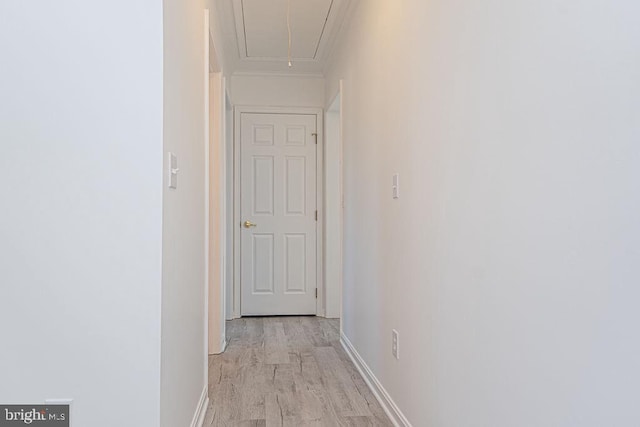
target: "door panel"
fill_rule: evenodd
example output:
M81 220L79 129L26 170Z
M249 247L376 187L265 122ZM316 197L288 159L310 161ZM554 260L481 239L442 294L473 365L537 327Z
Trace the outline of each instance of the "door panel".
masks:
M252 293L257 294L274 294L274 238L273 234L264 234L254 233L252 237L252 252L253 274L252 280L253 286Z
M285 204L286 208L285 213L286 216L304 216L306 213L306 198L307 194L306 177L306 158L301 156L294 157L288 156L285 160L285 184L286 188L285 197Z
M252 205L253 215L258 216L263 215L270 216L274 216L274 160L273 156L254 156L252 164L253 188L254 199Z
M284 236L285 248L285 285L284 290L285 294L305 293L307 291L306 268L307 263L306 256L306 234L299 234L289 233Z
M316 208L316 116L304 114L276 114L242 113L240 117L241 217L241 315L254 315L316 314L316 260L317 224L315 216Z

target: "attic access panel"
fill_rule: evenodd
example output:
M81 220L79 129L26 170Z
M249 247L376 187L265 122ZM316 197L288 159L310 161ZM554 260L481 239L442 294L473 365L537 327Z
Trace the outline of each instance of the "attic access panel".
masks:
M288 57L287 6L287 0L239 0L240 14L236 14L238 32L244 37L244 46L240 46L243 54L248 58L282 59ZM292 37L292 59L316 59L325 28L326 23L332 8L333 0L290 0L290 18Z

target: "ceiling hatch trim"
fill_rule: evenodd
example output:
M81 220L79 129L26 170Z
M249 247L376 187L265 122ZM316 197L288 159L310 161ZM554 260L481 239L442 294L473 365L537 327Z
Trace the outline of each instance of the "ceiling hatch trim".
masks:
M261 62L268 61L288 62L286 36L286 8L287 0L232 0L238 51L241 61ZM291 12L293 33L292 58L294 62L319 63L326 59L335 37L347 7L348 0L291 0Z
M323 23L321 32L318 40L316 46L316 50L315 48L313 59L317 58L318 51L320 47L320 45L323 39L329 17L331 15L331 11L333 7L334 1L335 0L331 0L328 11Z

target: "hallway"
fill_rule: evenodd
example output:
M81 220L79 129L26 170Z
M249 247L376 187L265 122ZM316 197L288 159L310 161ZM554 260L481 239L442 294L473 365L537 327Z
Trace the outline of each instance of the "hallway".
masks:
M520 0L516 1L380 0L113 0L105 2L0 0L0 176L0 337L0 426L61 408L67 427L342 426L451 427L640 427L640 24L640 0Z
M204 425L211 426L392 426L386 415L341 346L339 339L339 320L314 317L259 317L234 320L227 322L228 346L224 354L209 356L209 389L210 403Z

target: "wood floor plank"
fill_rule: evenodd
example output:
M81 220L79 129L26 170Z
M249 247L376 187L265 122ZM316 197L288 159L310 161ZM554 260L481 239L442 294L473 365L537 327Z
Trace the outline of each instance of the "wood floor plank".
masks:
M361 416L354 416L352 417L344 417L340 419L342 425L350 427L366 427L375 425L371 417Z
M266 386L266 381L264 369L264 362L265 360L264 349L254 349L249 350L242 366L239 383L242 391L240 397L241 407L240 414L240 421L246 421L260 419L265 419L265 409L264 398Z
M313 390L323 391L325 388L321 373L316 360L312 353L312 350L302 350L296 353L290 353L290 357L294 360L295 365L294 374L294 380L297 390L315 391Z
M283 325L289 348L294 349L310 349L314 346L307 333L300 318L294 317L286 320Z
M337 341L332 343L337 355L339 356L343 363L342 364L349 373L352 380L356 386L359 392L365 399L373 416L375 421L384 425L388 421L388 417L369 388L368 386L347 354L342 347L339 341Z
M231 383L224 383L213 391L213 393L210 392L210 408L208 412L213 412L210 425L214 426L228 425L228 424L241 419L240 414L240 410L239 399L240 397L238 388Z
M228 346L224 354L209 356L209 391L210 403L205 419L204 426L288 426L295 427L304 426L343 427L376 426L387 427L392 425L375 398L339 343L339 321L335 319L325 319L313 317L272 317L268 318L242 318L227 323Z
M312 342L314 347L325 347L330 345L332 335L327 335L320 325L319 318L307 317L301 319L301 322L307 336Z
M348 406L349 409L343 409L341 415L346 416L371 416L372 414L368 407L367 401L361 394L351 378L350 374L343 364L338 355L333 347L319 347L314 349L314 355L318 361L323 378L327 379L326 383L332 393L330 396L334 399L336 405L340 404Z
M276 392L279 393L296 393L296 388L294 374L294 364L265 364L265 392L270 393Z
M264 345L266 357L266 364L286 364L290 363L288 345L282 322L269 322L265 322L264 327Z

